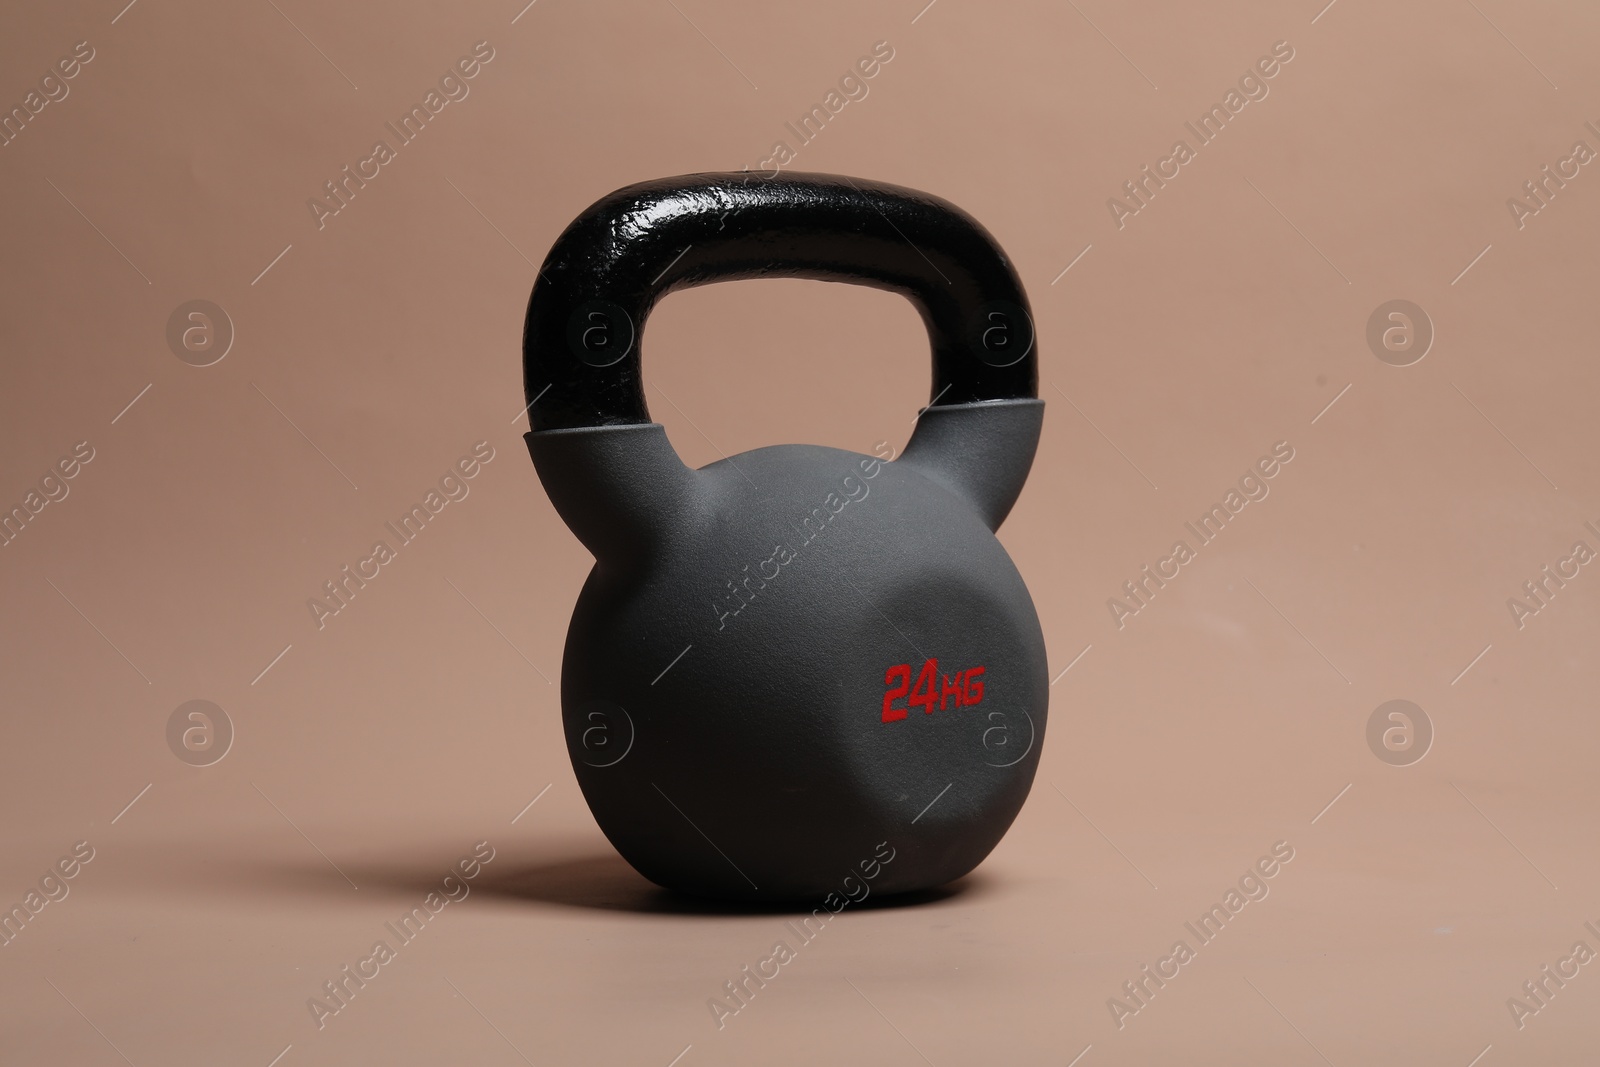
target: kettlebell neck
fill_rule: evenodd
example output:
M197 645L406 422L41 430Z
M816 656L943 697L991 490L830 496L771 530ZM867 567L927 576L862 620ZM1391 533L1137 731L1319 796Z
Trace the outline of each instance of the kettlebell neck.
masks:
M673 450L660 423L533 431L524 435L540 480L560 517L604 568L630 568L646 558L678 524L681 513L695 500L696 477Z
M1031 468L1042 427L1044 401L1036 399L1012 399L928 407L922 414L898 462L919 471L969 503L993 532L999 528L1017 500Z

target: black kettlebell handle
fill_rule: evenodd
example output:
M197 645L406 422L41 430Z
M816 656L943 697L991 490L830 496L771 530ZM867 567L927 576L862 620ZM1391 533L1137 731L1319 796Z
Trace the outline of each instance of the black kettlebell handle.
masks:
M523 341L524 384L532 431L650 424L640 367L640 334L653 305L670 291L717 281L764 277L797 277L854 283L901 293L915 305L929 332L933 358L932 405L947 406L1038 397L1032 318L1019 278L993 238L971 216L938 197L888 184L825 174L786 174L771 178L743 172L688 175L631 185L600 200L575 219L552 246L530 298Z

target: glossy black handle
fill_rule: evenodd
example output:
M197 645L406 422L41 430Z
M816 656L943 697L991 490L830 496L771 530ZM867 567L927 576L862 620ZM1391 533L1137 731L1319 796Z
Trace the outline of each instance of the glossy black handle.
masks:
M902 293L916 306L929 331L933 359L932 404L943 406L1038 397L1033 322L1019 278L994 239L969 215L942 199L898 186L835 175L786 174L771 178L740 172L687 175L628 186L600 200L571 222L549 252L528 304L523 346L524 383L533 431L648 423L638 342L654 302L673 290L723 280L764 277L803 277L860 284Z

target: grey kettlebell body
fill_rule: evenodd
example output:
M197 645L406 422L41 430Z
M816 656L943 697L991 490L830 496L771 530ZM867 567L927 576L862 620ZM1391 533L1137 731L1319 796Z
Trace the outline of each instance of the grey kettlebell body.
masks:
M634 868L663 887L730 900L818 901L865 881L878 894L934 888L968 873L994 848L1026 800L1044 739L1049 686L1043 638L1028 590L994 533L1022 489L1041 429L1032 327L1020 283L988 233L948 203L892 186L813 174L754 181L739 175L697 175L627 187L580 215L552 248L530 302L524 348L532 460L556 510L596 559L569 626L560 688L566 736L577 779L600 828ZM904 293L921 311L934 343L935 391L902 456L892 460L812 445L770 445L691 471L644 409L637 337L651 305L672 288L750 276L807 276L872 285Z

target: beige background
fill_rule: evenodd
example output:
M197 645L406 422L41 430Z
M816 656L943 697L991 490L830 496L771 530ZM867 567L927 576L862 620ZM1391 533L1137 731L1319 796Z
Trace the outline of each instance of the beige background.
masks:
M77 841L96 856L0 955L0 1046L6 1063L250 1064L791 1063L1581 1064L1600 1055L1600 965L1589 964L1519 1030L1505 1002L1600 923L1594 662L1600 577L1588 567L1519 630L1505 602L1600 521L1593 311L1600 173L1590 164L1519 230L1505 202L1600 123L1600 11L1578 2L1015 3L749 5L711 0L363 5L117 1L9 5L0 19L0 102L9 109L80 39L96 56L0 155L6 251L0 500L9 509L79 440L96 456L0 556L5 681L0 902L11 907ZM706 1001L785 934L785 914L724 914L655 892L619 860L590 820L567 764L554 687L567 617L590 560L549 508L521 444L519 330L536 263L571 216L613 187L660 175L751 166L880 39L895 56L793 164L926 188L982 219L1018 264L1037 315L1047 426L1029 486L1001 535L1034 593L1052 657L1053 719L1034 794L1004 843L966 883L912 906L848 910L719 1032ZM900 446L927 391L926 339L909 305L886 293L818 283L726 284L670 297L648 327L650 404L691 463L774 442ZM479 439L497 456L419 540L320 632L304 604ZM1296 449L1271 490L1120 631L1105 603L1278 440ZM319 1031L305 1004L481 839L497 853L474 885ZM1278 840L1296 850L1270 889L1119 1030L1106 1004ZM1120 231L1105 204L1280 39L1295 51L1269 88ZM305 203L482 39L496 58L321 231ZM164 740L172 709L197 697L223 706L238 735L215 766L185 766ZM191 298L221 304L237 332L226 359L197 369L168 350L167 316ZM1438 335L1420 363L1386 366L1364 340L1368 315L1396 297L1424 307ZM1437 731L1426 759L1397 768L1367 748L1367 717L1390 698L1416 701Z

